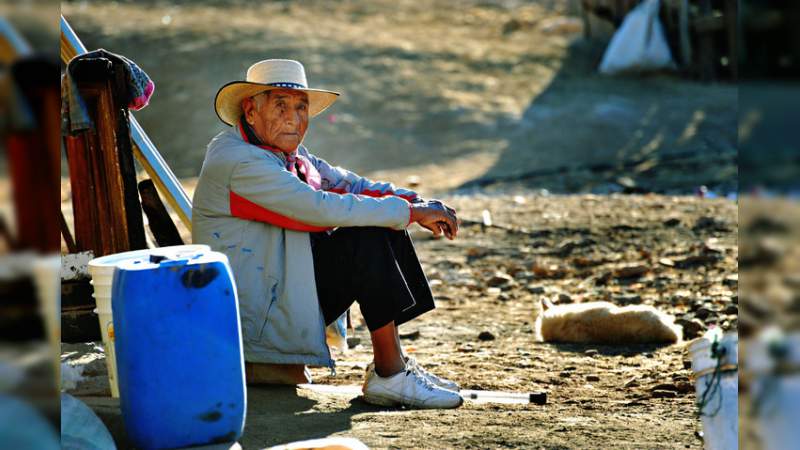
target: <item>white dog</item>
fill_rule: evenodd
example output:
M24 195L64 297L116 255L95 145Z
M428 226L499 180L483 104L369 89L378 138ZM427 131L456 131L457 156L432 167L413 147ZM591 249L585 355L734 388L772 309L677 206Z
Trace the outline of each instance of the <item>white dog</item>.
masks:
M535 332L538 340L549 342L614 344L640 344L675 343L681 341L682 329L674 323L674 317L664 313L651 306L643 305L635 305L620 307L608 302L595 302L561 305L553 305L547 301L543 301L541 310L535 320Z

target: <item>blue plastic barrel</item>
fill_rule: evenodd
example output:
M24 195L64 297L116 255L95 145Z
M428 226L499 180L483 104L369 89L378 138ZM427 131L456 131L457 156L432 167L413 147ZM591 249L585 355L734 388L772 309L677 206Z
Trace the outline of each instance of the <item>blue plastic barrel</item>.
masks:
M121 407L127 435L138 449L165 449L236 441L243 432L246 407L246 392L237 296L232 274L226 256L219 252L201 251L182 259L172 259L151 255L123 263L115 270L112 291L112 305Z

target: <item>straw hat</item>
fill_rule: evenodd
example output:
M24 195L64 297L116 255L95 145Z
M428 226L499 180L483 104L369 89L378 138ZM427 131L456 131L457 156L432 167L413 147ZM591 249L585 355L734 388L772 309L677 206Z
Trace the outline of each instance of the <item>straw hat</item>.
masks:
M216 95L215 102L215 110L219 118L228 125L235 125L239 120L242 114L241 103L245 98L270 90L279 89L295 89L305 92L308 96L310 117L316 116L336 101L340 93L316 89L309 89L303 65L299 61L280 59L267 59L254 64L247 70L246 81L235 81L228 83L220 88Z

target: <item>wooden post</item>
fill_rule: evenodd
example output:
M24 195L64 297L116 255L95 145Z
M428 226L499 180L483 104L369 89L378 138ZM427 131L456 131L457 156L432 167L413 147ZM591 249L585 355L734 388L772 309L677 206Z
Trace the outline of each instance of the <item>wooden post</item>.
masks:
M152 180L148 179L141 181L138 185L142 203L142 207L148 218L149 227L159 247L184 244L178 231L169 214L158 195L156 188Z
M57 65L48 59L32 57L18 61L11 68L12 79L21 94L17 101L29 108L30 116L19 114L18 121L11 121L12 126L6 137L6 143L16 224L15 245L20 249L36 250L43 253L54 253L60 250L60 227L48 212L59 204L60 183L59 108L60 89L57 79Z
M110 61L100 59L84 62L75 69L78 87L94 124L94 129L85 131L76 136L65 137L72 186L76 244L79 250L91 250L98 256L146 247L143 223L136 186L136 181L127 122L127 113L120 100L121 94L126 92L119 74L114 74Z
M78 136L65 136L65 145L70 177L72 207L73 211L73 223L75 244L78 251L92 250L97 255L103 255L103 240L100 233L100 223L98 217L96 194L95 195L96 186L91 167L91 159L87 143L88 137L83 134Z

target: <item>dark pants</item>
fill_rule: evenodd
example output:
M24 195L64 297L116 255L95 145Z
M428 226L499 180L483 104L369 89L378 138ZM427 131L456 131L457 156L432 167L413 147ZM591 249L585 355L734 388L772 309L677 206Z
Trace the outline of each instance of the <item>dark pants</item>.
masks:
M311 233L311 241L318 297L326 324L330 324L345 312L354 301L358 302L368 328L373 331L393 321L397 326L435 308L434 300L427 280L417 257L408 231L400 231L377 227L347 227L338 229L329 235L325 232Z

